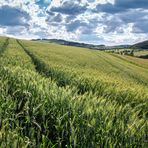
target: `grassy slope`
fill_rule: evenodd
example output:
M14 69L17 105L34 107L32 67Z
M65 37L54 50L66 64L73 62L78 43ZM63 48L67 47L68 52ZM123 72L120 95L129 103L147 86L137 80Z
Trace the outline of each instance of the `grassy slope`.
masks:
M82 93L91 91L96 94L100 96L105 96L111 98L115 100L119 103L123 103L127 104L128 102L133 100L138 105L139 101L146 102L148 93L147 94L148 75L147 77L148 70L144 68L138 66L129 62L113 56L109 54L103 52L86 49L81 48L69 47L52 44L51 45L47 44L30 42L25 43L24 41L23 44L30 52L34 54L37 59L47 67L42 71L46 71L45 73L54 80L63 85L71 85L75 87ZM37 49L43 46L46 48ZM131 95L133 97L128 97Z
M30 58L30 56L29 58L23 50L20 50L20 46L17 43L15 39L11 39L10 41L9 39L9 43L7 47L4 52L4 55L1 56L4 57L2 61L1 59L1 65L6 65L17 66L19 65L20 67L27 68L29 67L31 69L35 69L34 66L33 64L32 66L32 62Z
M136 56L148 55L148 50L141 50L139 51L134 53L135 57Z
M134 45L131 47L143 49L148 49L148 40L141 42Z
M38 56L47 64L51 67L54 66L58 66L62 68L62 69L66 69L75 71L81 74L84 73L84 75L92 76L93 77L97 77L101 75L109 76L110 78L111 79L115 77L121 81L121 79L129 79L130 82L138 82L136 81L143 82L148 82L148 75L147 77L148 70L145 70L147 69L136 65L129 62L113 56L109 54L104 52L91 50L87 49L71 47L64 46L53 44L48 44L33 42L24 42L25 47L29 49Z
M0 111L2 126L0 133L0 143L3 147L6 146L19 144L19 146L28 146L26 145L44 147L56 145L57 146L64 146L66 145L74 147L85 146L83 147L109 146L130 145L139 147L147 143L144 143L147 131L147 82L148 78L147 75L148 71L145 69L132 63L113 56L107 53L80 48L62 46L54 44L49 44L26 41L21 41L22 45L28 49L30 57L28 56L20 45L15 40L11 39L8 46L5 50L0 58L0 85L1 83L0 95L1 99L0 104L2 108ZM56 82L60 80L67 79L67 77L72 78L68 84L71 86L58 87ZM83 94L78 94L76 84L80 83L81 85L80 90L85 86L92 88L86 88L87 93ZM37 67L33 65L31 57L35 56L40 63ZM91 91L96 81L98 81L97 86L93 93ZM49 69L52 74L48 74L45 79L44 75ZM4 135L1 142L1 133ZM43 64L47 67L43 69ZM54 78L51 82L51 76ZM75 73L74 77L71 76Z
M144 69L148 69L148 59L145 59L131 56L123 55L116 54L112 54L112 55L117 57L121 59L136 65L140 67L143 67ZM139 53L143 51L141 51L137 52L135 52L135 56L139 55L137 54L142 55ZM143 52L145 53L147 52ZM143 54L145 55L147 54Z

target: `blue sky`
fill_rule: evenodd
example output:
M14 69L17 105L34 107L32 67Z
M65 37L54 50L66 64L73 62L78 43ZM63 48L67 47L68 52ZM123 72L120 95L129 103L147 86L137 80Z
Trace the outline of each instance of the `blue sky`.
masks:
M69 40L74 41L97 44L115 45L122 44L131 44L148 39L148 0L0 0L0 35L5 35L24 39L41 38L53 38Z

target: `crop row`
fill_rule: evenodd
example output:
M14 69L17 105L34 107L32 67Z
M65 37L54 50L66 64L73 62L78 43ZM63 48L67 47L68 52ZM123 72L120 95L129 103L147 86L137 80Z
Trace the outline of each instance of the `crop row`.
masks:
M4 42L4 44L3 42L0 48L0 56L2 54L7 47L9 43L9 38L7 38Z
M35 70L34 65L33 65L31 60L29 56L27 55L26 54L23 50L24 49L21 49L20 45L18 45L15 39L11 39L10 38L9 43L6 48L6 49L1 56L1 60L0 65L2 66L6 65L5 66L11 65L9 66L18 66L18 65L23 68L28 68L34 70Z

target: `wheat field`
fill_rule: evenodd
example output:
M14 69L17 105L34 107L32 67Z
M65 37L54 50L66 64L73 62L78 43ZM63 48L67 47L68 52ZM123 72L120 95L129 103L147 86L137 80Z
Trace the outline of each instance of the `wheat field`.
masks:
M0 124L0 147L39 147L43 148L50 147L64 147L75 148L84 147L88 148L95 147L148 147L148 63L147 59L138 59L134 57L125 56L125 57L101 51L55 44L13 39L12 38L0 37Z

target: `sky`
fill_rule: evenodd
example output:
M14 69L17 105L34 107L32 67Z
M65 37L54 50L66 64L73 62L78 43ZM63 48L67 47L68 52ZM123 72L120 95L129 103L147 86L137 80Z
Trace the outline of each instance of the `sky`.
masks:
M25 39L50 38L59 39L63 39L71 41L77 41L86 43L97 44L113 45L126 44L132 44L143 41L148 39L148 0L0 0L0 36L7 36Z

